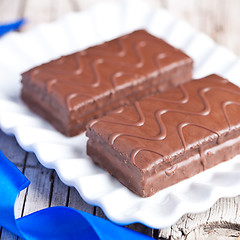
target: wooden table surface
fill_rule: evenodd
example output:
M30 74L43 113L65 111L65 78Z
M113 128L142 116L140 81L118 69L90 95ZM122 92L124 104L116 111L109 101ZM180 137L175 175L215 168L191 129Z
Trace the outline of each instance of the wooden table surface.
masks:
M21 192L17 200L16 207L16 217L20 217L41 209L52 206L68 206L88 212L101 217L106 218L104 214L100 208L91 206L84 202L75 189L65 186L59 179L54 170L47 169L40 165L34 154L26 152L19 147L14 137L5 135L0 128L0 150L30 179L31 183L30 187ZM145 0L155 7L162 7L167 9L174 15L187 21L197 29L206 33L219 43L224 45L240 56L240 43L239 26L240 20L239 16L240 4L240 0L181 0ZM239 240L240 230L240 216L239 211L240 201L240 197L225 199L220 199L212 208L205 212L200 214L187 214L180 219L176 224L166 229L158 230L154 230L146 227L140 224L133 224L126 227L130 228L158 239L168 239L189 240L198 239L205 240L224 239ZM0 22L5 22L14 20L21 17L25 17L29 22L20 31L25 31L30 28L41 22L45 22L52 21L71 11L80 11L101 0L0 0ZM0 240L19 239L4 229L0 229Z

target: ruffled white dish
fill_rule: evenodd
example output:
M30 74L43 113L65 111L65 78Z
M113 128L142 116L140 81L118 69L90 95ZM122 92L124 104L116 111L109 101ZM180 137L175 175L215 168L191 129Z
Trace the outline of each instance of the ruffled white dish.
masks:
M75 187L87 202L101 207L105 213L112 221L122 224L127 224L135 222L139 222L153 228L163 228L171 225L179 219L184 213L204 211L212 206L215 201L221 197L232 197L240 194L240 156L185 181L161 191L149 198L140 198L124 187L107 173L93 164L86 154L86 139L85 134L72 138L67 138L57 132L46 122L29 111L21 101L19 97L20 89L20 73L34 66L58 57L116 37L139 28L145 28L153 34L163 38L173 45L183 50L195 60L195 77L200 77L212 73L217 73L231 80L236 84L240 74L240 61L236 56L226 49L217 45L206 35L197 32L184 22L175 19L169 13L162 9L154 10L144 3L138 0L99 4L81 13L72 13L53 23L42 24L28 32L22 33L11 33L0 39L0 126L6 133L15 135L19 143L25 150L34 152L42 164L48 168L54 168L64 183Z

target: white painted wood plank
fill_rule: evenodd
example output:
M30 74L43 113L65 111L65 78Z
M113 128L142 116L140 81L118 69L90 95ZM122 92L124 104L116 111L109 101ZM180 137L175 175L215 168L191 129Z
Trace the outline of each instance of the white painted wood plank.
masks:
M95 207L95 215L102 218L107 219L108 219L101 208L97 207Z
M1 240L17 240L18 237L15 235L4 229L2 229Z
M86 203L79 194L76 190L75 188L70 188L69 192L69 196L68 207L71 207L76 209L79 210L93 214L94 210L94 207Z
M11 161L18 166L19 166L22 164L23 164L26 153L23 149L21 149L13 136L8 136L3 133L0 128L0 144L1 148L0 149L6 156Z
M237 54L240 55L239 35L237 30L239 26L239 18L240 0L210 0L200 0L202 1L194 0L170 0L166 1L164 0L160 0L163 6L179 19L184 19L195 28L200 31L204 32L220 44L222 44L232 50Z
M75 10L74 6L71 1L67 0L52 0L51 13L51 20L55 20L69 12L73 11Z
M11 5L10 3L9 5L10 1L8 0L0 0L0 22L9 22L14 21L18 18L22 16L20 16L21 12L21 8L24 1L20 0L11 0Z
M50 202L51 200L50 206L66 206L67 202L68 194L68 186L67 186L61 182L61 181L57 175L55 171L53 171L50 177L51 177L51 181L53 182L51 193L51 195Z
M232 236L238 232L240 233L240 215L239 213L240 209L239 205L240 201L240 196L233 198L223 198L219 200L214 204L212 208L202 213L196 214L187 214L182 217L176 224L171 227L164 229L160 230L159 236L167 238L172 237L172 239L185 240L199 239L200 234L204 236L200 239L220 239L220 234L224 234L225 239L235 239L230 237L232 232Z
M26 166L29 168L43 168L43 167L37 159L34 153L30 152L29 151L26 163Z
M187 236L186 236L185 240L196 240L194 239L201 240L240 240L240 235L239 226L237 226L236 225L236 229L234 229L235 226L232 224L225 223L227 224L222 224L222 226L220 229L218 224L215 225L215 224L212 225L202 226L194 230Z
M143 225L139 223L134 223L136 224L132 224L127 226L126 227L133 230L144 234L151 237L154 237L154 230Z
M120 0L73 0L78 7L79 8L82 10L86 9L86 8L90 7L95 4L101 2L101 3L104 2L116 2ZM147 0L148 4L149 4L154 8L160 7L161 5L161 1L157 0ZM136 9L137 11L137 7L136 5Z
M131 224L124 227L126 227L133 230L144 234L149 236L154 237L154 230L147 227L139 223L134 223L136 224ZM97 207L96 207L95 211L95 215L102 218L107 219L108 219L104 213L101 208Z
M50 200L49 200L52 182L51 181L51 172L53 171L40 166L37 168L27 166L25 170L25 175L31 182L30 186L28 187L26 199L24 208L23 215L24 216L36 211L49 207ZM30 154L29 155L27 159L27 165L29 160L30 163L31 161L31 165L34 161L37 161L34 155Z
M75 11L80 11L81 9L80 5L78 1L79 0L69 0L71 3L74 10Z
M51 21L51 5L52 1L50 0L40 0L42 1L36 0L26 0L26 1L23 12L24 17L26 18L28 22L27 23L22 29L22 31L24 31L38 24L43 22L47 22Z

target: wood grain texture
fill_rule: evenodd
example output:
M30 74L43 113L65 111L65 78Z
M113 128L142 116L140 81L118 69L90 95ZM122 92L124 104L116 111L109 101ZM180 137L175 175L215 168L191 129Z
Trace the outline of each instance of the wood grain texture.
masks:
M238 55L240 55L240 47L239 43L240 37L237 30L239 26L240 20L239 16L240 2L239 0L210 0L212 1L204 0L199 1L197 0L184 0L180 1L176 0L167 0L165 7L174 15L179 18L184 19L195 28L201 31L206 33L218 43L223 45L232 50Z
M182 217L176 224L168 228L160 230L160 236L167 238L182 240L205 239L221 239L231 239L232 240L237 238L240 234L240 216L239 212L240 210L239 206L240 200L240 196L233 198L224 198L220 199L208 210L202 213L194 214L187 214Z
M32 153L27 153L20 148L16 142L15 138L7 136L0 131L0 148L9 159L14 162L17 166L32 182L31 186L26 190L22 191L17 200L15 212L17 217L22 216L45 207L61 205L71 207L91 213L106 218L104 214L100 208L91 206L84 202L75 189L65 186L56 175L55 171L46 169L39 164ZM217 42L227 47L240 56L240 47L239 43L240 37L238 31L240 20L239 16L240 0L181 0L145 0L155 8L160 7L166 8L175 16L180 19L184 19L195 28L206 33ZM157 239L164 237L168 239L187 240L199 239L204 240L224 239L239 240L240 229L239 225L240 221L240 196L235 198L221 199L209 210L203 213L197 214L186 214L175 224L169 228L163 229L159 231L148 228L140 224L133 224L126 226L144 233ZM23 16L29 21L21 31L25 31L40 23L52 21L71 11L79 11L87 8L97 2L108 1L121 1L119 0L16 0L0 0L0 22L12 21ZM18 238L2 228L0 231L0 240L6 240L16 239Z
M24 1L22 0L11 0L11 4L9 4L9 0L1 0L0 3L0 22L6 22L13 21L17 18L21 17L21 10L24 4Z

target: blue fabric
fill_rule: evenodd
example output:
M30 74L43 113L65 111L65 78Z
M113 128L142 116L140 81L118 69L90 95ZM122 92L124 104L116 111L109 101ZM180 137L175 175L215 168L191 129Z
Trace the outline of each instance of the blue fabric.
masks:
M25 22L25 20L23 19L21 19L17 21L12 23L1 25L0 26L0 36L1 36L10 31L19 29Z
M85 239L94 240L129 240L148 240L152 238L142 234L118 225L106 220L81 211L66 207L52 207L39 211L18 219L15 219L14 212L14 206L16 198L20 191L27 187L30 183L28 179L15 167L15 165L6 158L0 150L0 225L19 236L26 239L33 240L45 240L49 239L54 240L54 239L59 240Z

